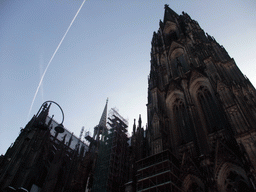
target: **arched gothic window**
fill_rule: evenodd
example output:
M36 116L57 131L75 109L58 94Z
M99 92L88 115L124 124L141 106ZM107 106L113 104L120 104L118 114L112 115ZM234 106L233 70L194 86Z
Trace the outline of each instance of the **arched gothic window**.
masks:
M204 192L205 190L205 186L201 179L194 175L193 175L190 174L186 176L183 182L183 191L188 192Z
M176 99L176 100L173 106L174 122L176 128L179 136L178 142L179 144L183 144L191 141L192 140L191 127L191 126L188 113L187 112L184 102L180 99Z
M207 128L208 133L211 133L217 130L219 130L222 124L222 118L219 113L218 107L211 94L207 88L201 85L198 91L198 99L203 113Z
M181 75L179 69L178 70L179 66L178 68L179 64L182 68L182 70L185 74L189 69L190 68L187 62L186 63L185 53L184 55L184 50L182 48L178 48L174 50L171 55L170 60L170 66L172 71L172 75L174 79L177 77L179 77Z
M249 178L248 177L244 169L241 167L237 165L227 162L225 163L224 163L218 173L218 177L216 181L219 189L218 190L218 191L233 192L233 191L237 192L254 191Z
M234 191L238 192L251 191L250 188L247 183L245 179L240 175L236 172L234 171L230 171L227 176L227 177L224 182L226 191L230 191L230 192Z

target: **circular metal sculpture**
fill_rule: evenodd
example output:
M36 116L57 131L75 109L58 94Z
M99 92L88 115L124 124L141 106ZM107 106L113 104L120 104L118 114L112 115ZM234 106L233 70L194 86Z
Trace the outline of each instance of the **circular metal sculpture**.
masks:
M58 133L63 133L65 129L64 128L63 124L64 120L64 113L62 109L59 104L54 101L48 100L49 101L45 101L41 106L41 107L38 112L36 116L38 116L38 115L40 111L43 107L45 105L47 105L47 103L53 103L57 105L61 111L62 113L62 122L55 127L55 131Z

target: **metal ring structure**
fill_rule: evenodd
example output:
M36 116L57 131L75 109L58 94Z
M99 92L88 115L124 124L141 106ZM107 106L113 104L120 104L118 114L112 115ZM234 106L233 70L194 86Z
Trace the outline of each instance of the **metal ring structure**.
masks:
M63 116L62 121L60 124L62 125L64 121L64 113L62 109L59 104L54 101L48 100L49 101L45 101L41 106L39 110L36 115L37 116L44 105L44 104L49 103L53 103L57 105L60 109L62 113L62 118Z

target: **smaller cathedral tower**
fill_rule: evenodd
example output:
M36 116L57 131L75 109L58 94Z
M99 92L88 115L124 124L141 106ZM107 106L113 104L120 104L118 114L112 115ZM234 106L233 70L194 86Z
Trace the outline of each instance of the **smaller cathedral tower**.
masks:
M99 141L100 137L100 135L107 130L106 123L107 125L107 108L108 100L107 98L106 102L101 118L98 125L94 128L94 132L93 137L94 140Z

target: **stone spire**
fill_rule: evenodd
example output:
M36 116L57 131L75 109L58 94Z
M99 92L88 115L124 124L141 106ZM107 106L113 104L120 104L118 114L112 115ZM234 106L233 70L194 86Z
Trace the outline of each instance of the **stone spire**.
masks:
M98 141L99 139L99 135L103 133L107 128L106 129L107 115L107 108L108 100L107 98L105 107L104 109L100 120L98 125L94 128L94 133L93 138Z
M133 134L135 134L136 128L136 119L134 119L133 130Z
M139 118L138 123L139 128L143 127L142 126L141 114L139 114Z
M106 128L106 124L107 114L107 110L108 98L107 98L104 110L103 111L101 118L98 125L100 127Z

